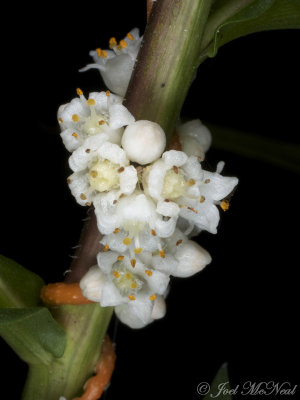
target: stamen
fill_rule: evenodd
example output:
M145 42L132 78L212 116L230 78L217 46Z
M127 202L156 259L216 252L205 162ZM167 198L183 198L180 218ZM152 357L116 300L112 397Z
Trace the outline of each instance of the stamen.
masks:
M91 206L91 203L90 202L86 202L85 205L87 206Z
M75 138L78 138L78 134L74 132L73 134L72 132L72 136Z
M118 256L117 260L120 261L122 261L124 258L124 256L120 256L122 255Z
M130 262L132 267L134 268L136 264L136 260L135 259L131 259Z
M82 200L86 200L87 198L85 194L81 193L80 196L80 197Z
M122 49L127 47L127 44L125 40L121 40L119 43L120 48Z
M114 199L113 204L116 204L117 202L117 200L115 200Z
M136 299L135 296L131 295L128 296L129 300L134 301Z
M73 114L72 116L72 120L75 122L78 122L80 118L79 117L77 114Z
M148 276L152 276L153 272L152 274L152 271L148 270L145 270L145 272Z
M93 170L91 171L89 172L91 173L89 173L92 178L96 178L98 176L98 172Z
M87 104L90 106L94 106L95 104L95 100L91 98L87 100Z
M85 151L86 153L90 153L91 150L90 149L86 149Z
M110 95L110 91L108 89L106 92L106 96L109 97Z
M191 207L188 207L186 208L192 211L197 214L198 212L198 211Z
M70 184L72 183L72 180L69 178L67 178L67 183Z
M130 245L132 241L131 242L131 238L127 237L126 236L123 240L123 244L126 245Z
M126 37L127 36L132 42L134 39L134 38L132 34L131 33L127 33Z
M79 88L77 88L76 91L78 96L79 96L83 95L83 91Z
M114 48L117 44L116 38L115 37L111 37L109 40L109 46L111 49Z
M152 301L154 301L156 299L156 295L154 294L152 295L148 298Z
M104 50L102 50L101 54L103 58L107 58L108 56L107 52Z
M205 200L205 196L202 195L200 198L200 203L203 203Z
M210 179L207 179L203 182L206 184L208 184L210 181Z
M131 288L134 289L136 289L138 285L136 284L138 283L134 282L131 284Z
M110 245L106 244L103 251L106 252L109 250L109 246Z
M105 121L104 120L100 120L98 123L100 126L105 124Z
M187 185L189 186L193 186L195 184L195 180L194 179L190 179L187 181Z
M98 57L101 57L101 52L102 54L101 48L97 48L96 51Z
M154 236L156 236L156 231L153 229L151 229L151 234Z
M182 242L181 238L180 241L179 239L176 243L176 246L180 245Z
M116 228L113 233L116 234L119 232L119 228Z
M58 119L59 123L62 123L64 121L62 120L64 119L60 118Z
M119 272L115 270L113 273L113 275L117 278L121 277L120 276Z
M118 173L122 173L125 169L124 167L120 167L117 171Z
M220 205L220 207L221 207L223 211L227 211L229 209L229 205L230 207L229 201L225 200L223 200Z
M173 166L173 169L176 174L178 174L178 167L177 166Z
M132 277L133 276L129 273L128 272L125 276L126 279L131 279Z
M135 254L140 254L142 252L142 248L135 248L134 251Z
M164 250L160 250L159 253L159 254L161 258L165 258L165 254Z

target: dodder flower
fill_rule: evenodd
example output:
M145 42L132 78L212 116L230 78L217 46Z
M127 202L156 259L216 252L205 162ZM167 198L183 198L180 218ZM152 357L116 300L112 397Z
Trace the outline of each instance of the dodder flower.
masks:
M187 221L188 225L186 234L190 233L194 227L202 230L206 230L212 233L216 233L219 220L219 212L215 204L221 204L221 200L230 194L238 182L238 179L234 177L226 177L219 175L225 163L219 163L216 173L209 172L202 169L197 157L193 156L188 157L184 152L172 150L164 153L161 158L152 165L145 169L143 182L145 191L157 202L157 211L166 216L173 217L181 217Z
M113 36L109 41L109 46L111 50L102 50L99 48L89 53L95 62L88 65L80 70L82 72L92 68L98 69L103 79L105 84L110 90L119 95L124 96L126 92L142 39L139 35L139 30L136 27L127 34L125 38L118 43Z
M58 111L58 120L62 130L61 137L68 151L72 152L82 145L87 138L96 135L102 135L102 141L109 141L115 143L120 143L123 131L123 127L135 121L129 110L121 104L122 98L112 94L109 91L105 92L94 92L89 94L89 98L86 99L81 90L77 89L79 97L72 100L71 102L61 106Z
M194 119L179 125L177 129L183 152L184 152L189 156L194 156L198 157L199 161L203 161L205 157L205 154L211 145L212 139L211 134L208 128L198 119Z

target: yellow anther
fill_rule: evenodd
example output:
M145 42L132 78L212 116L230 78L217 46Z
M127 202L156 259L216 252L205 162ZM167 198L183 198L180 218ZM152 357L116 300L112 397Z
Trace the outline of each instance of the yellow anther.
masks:
M64 121L62 120L64 119L60 118L58 119L59 123L62 123Z
M79 88L77 88L76 91L78 96L79 96L83 95L83 91Z
M90 202L86 202L85 205L86 206L91 206L91 203Z
M131 295L128 296L129 300L131 300L132 301L136 299L135 296Z
M115 37L111 37L109 40L109 46L110 48L114 48L117 44L116 38Z
M102 51L101 48L97 48L96 51L98 57L102 57L101 56Z
M186 208L197 214L198 212L198 211L191 207L188 207Z
M223 200L220 205L220 207L221 207L223 211L227 211L229 208L229 201L225 200Z
M72 180L69 178L67 178L67 183L70 184L71 184Z
M82 200L86 200L87 198L85 194L81 193L80 196L80 197Z
M119 43L120 48L122 49L127 47L127 44L125 40L121 40Z
M134 268L136 264L136 260L135 259L131 259L130 262L132 267Z
M106 96L109 97L110 95L110 91L108 89L106 92Z
M207 179L203 182L206 184L210 183L210 179Z
M138 283L133 282L131 285L132 290L133 289L136 289L138 285L136 284Z
M109 246L110 245L106 244L103 251L106 252L109 250Z
M73 114L72 116L72 120L75 122L78 122L79 120L79 116L77 114Z
M122 261L124 258L124 256L118 256L117 260L120 261Z
M135 248L134 251L135 254L139 254L142 253L143 249L142 251L142 248Z
M105 121L103 120L101 120L97 123L100 125L106 124L105 123Z
M132 42L134 39L134 38L132 34L131 33L127 33L126 37L127 36Z
M156 295L154 294L152 295L148 298L152 301L154 301L156 299Z
M117 171L118 173L122 173L125 169L124 167L120 167Z
M89 173L92 178L96 178L98 176L98 172L93 170L89 172Z
M131 279L132 277L133 276L129 273L128 272L125 276L126 279Z
M112 232L115 234L117 234L119 232L119 228L117 228Z
M72 136L75 138L78 138L78 134L74 132L73 134L72 132Z
M205 200L205 196L202 195L200 198L200 203L203 203Z
M176 246L180 245L182 242L181 238L180 241L179 239L176 243Z
M90 106L94 106L95 104L95 100L91 98L87 100L87 104Z
M115 270L113 273L113 275L117 278L121 277L120 276L119 272Z
M161 258L165 258L165 254L164 250L160 250L159 253L159 254Z
M131 242L131 238L127 237L126 236L123 240L123 244L126 245L130 245L132 241Z
M177 166L173 166L173 169L176 174L178 174L179 170L178 172L178 167Z
M151 229L151 234L154 236L156 236L156 231L153 229Z
M107 58L108 56L107 52L104 50L102 50L101 54L103 58Z
M195 184L195 180L194 179L190 179L187 181L187 185L189 186L193 186Z
M152 271L148 270L145 270L145 272L148 276L152 276L153 272L152 274Z

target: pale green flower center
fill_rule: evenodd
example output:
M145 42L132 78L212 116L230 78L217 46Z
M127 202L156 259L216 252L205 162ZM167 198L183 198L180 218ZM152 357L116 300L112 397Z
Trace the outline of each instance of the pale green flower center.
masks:
M114 265L112 271L112 280L115 285L118 289L122 295L126 296L130 295L134 295L140 291L142 287L144 282L140 279L125 266L123 262L118 261Z
M92 189L101 192L110 190L118 187L120 182L118 169L119 170L120 166L119 164L115 164L108 160L99 161L92 166L89 172L89 182Z
M168 170L165 175L162 193L162 196L166 199L170 199L172 200L178 198L186 193L186 183L183 174L180 169L179 169L175 167L173 168Z
M82 127L83 132L88 135L95 135L101 133L105 130L105 128L107 125L107 116L105 115L98 115L95 110L94 106L89 107L91 111L91 115L85 119L85 121Z

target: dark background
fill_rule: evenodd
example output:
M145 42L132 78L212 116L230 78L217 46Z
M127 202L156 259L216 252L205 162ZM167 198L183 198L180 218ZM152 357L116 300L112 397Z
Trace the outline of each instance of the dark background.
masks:
M224 174L239 176L240 183L227 213L223 213L217 236L202 232L198 240L212 255L214 261L204 271L189 279L174 279L167 302L168 310L166 317L142 330L131 330L113 319L110 331L117 344L118 362L106 400L121 398L140 399L168 398L179 399L200 399L195 387L202 381L211 381L221 363L228 360L232 388L249 380L253 382L270 381L296 383L298 336L297 326L299 297L298 292L299 245L297 217L299 213L298 175L263 162L245 158L212 148L207 155L206 168L213 170L220 159L226 161ZM67 164L68 155L62 145L56 120L57 106L72 100L78 86L86 93L104 88L97 70L78 74L78 69L90 62L89 50L99 47L105 48L111 35L120 39L136 25L143 31L145 24L145 3L140 0L131 3L93 2L79 5L55 3L9 7L5 16L9 26L2 29L2 57L1 180L1 231L0 252L39 274L48 282L60 281L71 260L72 249L77 243L86 210L75 203L65 183L69 170ZM300 32L291 30L255 34L235 41L221 48L216 58L207 60L201 67L184 106L182 115L299 144L299 64L298 55ZM4 370L1 376L2 389L9 390L9 399L19 399L26 374L26 367L5 344L1 342L1 359Z

